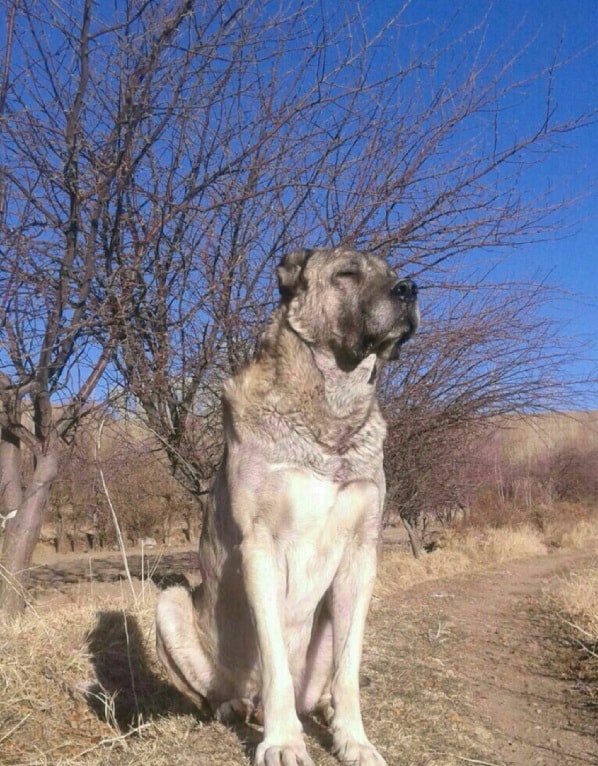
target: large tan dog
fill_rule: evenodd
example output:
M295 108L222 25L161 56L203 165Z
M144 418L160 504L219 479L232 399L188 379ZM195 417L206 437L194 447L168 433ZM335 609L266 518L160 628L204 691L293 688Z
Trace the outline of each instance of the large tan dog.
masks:
M376 400L375 383L379 361L395 359L399 345L413 334L419 322L415 283L398 279L380 257L340 248L297 252L285 257L278 269L281 303L264 335L256 360L225 385L223 400L226 453L215 484L213 511L206 516L200 544L201 585L192 593L178 586L162 593L157 604L157 649L176 686L200 705L207 703L220 719L263 706L264 737L255 754L255 766L314 766L305 746L298 714L321 709L331 726L335 753L342 763L357 766L383 766L385 762L364 733L359 700L359 670L364 627L375 576L377 549L385 489L381 452L386 429Z

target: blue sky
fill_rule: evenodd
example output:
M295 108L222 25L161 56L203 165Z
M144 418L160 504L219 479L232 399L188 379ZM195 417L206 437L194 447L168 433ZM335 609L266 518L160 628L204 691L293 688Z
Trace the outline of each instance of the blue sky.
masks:
M309 11L318 23L329 16L331 25L361 11L369 38L398 13L399 21L388 31L374 57L379 75L399 70L402 60L421 50L447 27L444 42L450 42L482 22L475 34L465 36L462 41L429 75L425 65L417 68L407 87L443 84L450 55L467 59L456 77L462 75L481 44L480 60L500 47L500 57L516 57L513 70L506 75L527 84L508 93L509 103L500 105L500 127L506 134L503 144L510 145L512 138L527 135L541 125L545 107L546 77L534 81L534 75L545 68L556 58L558 65L551 102L557 106L556 120L563 120L596 108L598 77L598 0L497 0L491 5L485 0L363 0L362 7L352 0L340 5L327 0L320 4L316 1ZM508 256L493 275L503 282L548 281L558 292L546 309L571 337L571 375L579 377L594 375L598 380L598 259L596 250L598 239L598 198L594 170L598 128L593 126L562 137L562 145L539 164L528 166L522 183L528 195L534 196L552 188L552 200L570 200L563 206L550 237L540 243L527 244L499 254ZM471 130L483 132L482 152L492 145L493 113L475 113ZM443 159L443 153L461 149L463 136L471 137L469 124L449 137L430 162ZM360 172L348 163L339 194L339 201L352 199L352 181ZM248 116L261 107L252 90L247 89L244 107ZM477 255L484 272L495 253L467 254L475 264ZM400 94L417 107L420 90L411 90ZM594 386L592 405L598 409L598 385ZM298 49L313 32L308 24ZM364 144L368 141L367 131L356 133ZM422 238L422 248L429 248L429 241ZM292 69L294 52L287 54ZM334 45L329 53L334 65ZM313 33L317 38L319 26L315 24ZM357 47L362 42L356 33ZM317 239L312 244L326 243Z
M547 309L550 316L563 325L563 332L571 338L571 376L580 377L592 376L598 380L598 202L597 181L598 127L594 125L563 137L561 147L528 175L531 193L544 191L549 185L555 189L553 200L570 200L561 210L554 236L543 242L518 247L501 267L506 277L515 280L545 280L556 288L555 297ZM558 118L595 110L598 106L598 0L496 0L488 12L485 46L490 50L504 43L506 56L511 52L523 51L516 70L521 79L529 78L556 58L563 63L555 76L554 95ZM488 8L486 0L473 0L461 4L448 0L413 0L401 15L400 46L428 39L449 23L455 32L469 29L483 18ZM520 123L522 130L535 124L544 107L544 91L540 86L536 94L532 87L517 108L514 124ZM366 13L366 22L373 28L400 11L405 6L402 0L375 0ZM585 403L598 409L598 381Z

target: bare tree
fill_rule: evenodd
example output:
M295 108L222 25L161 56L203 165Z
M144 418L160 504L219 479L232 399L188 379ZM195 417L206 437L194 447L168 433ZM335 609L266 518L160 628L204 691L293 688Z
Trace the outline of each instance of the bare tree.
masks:
M27 567L41 527L43 510L57 472L57 442L75 426L113 354L110 344L98 349L92 342L90 330L99 321L91 290L96 254L93 230L81 230L87 212L85 194L79 171L84 100L89 86L88 49L91 2L86 4L82 16L79 39L75 39L79 66L67 82L57 83L58 62L43 45L42 35L35 32L32 40L42 67L47 67L48 77L32 91L16 88L10 72L11 60L7 55L3 77L3 111L0 127L4 147L0 164L2 183L2 252L0 321L3 331L0 377L1 491L7 521L1 560L0 603L10 612L22 605L22 571ZM24 4L21 20L17 3L11 5L9 21L10 50L21 48L20 21L32 24L31 8ZM34 461L24 492L21 483L22 447L28 450ZM49 87L55 85L52 103ZM62 399L64 407L55 408Z
M550 299L550 291L540 285L513 284L467 285L462 282L447 290L447 283L432 289L433 321L422 327L420 339L402 349L399 372L386 378L383 386L384 400L389 429L385 459L389 489L388 515L398 514L408 531L414 555L418 555L426 523L431 520L441 520L454 509L466 510L476 490L470 482L478 480L474 467L487 435L496 430L502 416L515 412L534 413L564 404L572 393L567 383L566 367L570 359L570 343L560 336L558 327L537 310Z
M517 190L527 162L552 149L561 135L587 124L588 116L557 115L551 100L555 63L526 83L514 76L519 54L507 55L508 45L485 51L483 25L456 37L448 28L417 51L404 50L400 15L372 34L357 4L335 9L309 4L175 0L165 3L118 0L108 13L90 0L55 3L44 0L5 1L8 45L0 80L0 186L2 205L0 254L2 439L1 460L3 512L19 510L7 523L3 559L6 577L17 580L29 562L48 488L57 472L54 446L76 423L89 399L124 390L164 446L173 471L198 498L204 493L219 455L217 391L221 380L250 355L273 301L272 266L284 251L301 244L350 244L378 249L397 266L434 277L474 249L506 246L547 234L553 225L551 201L526 198ZM545 83L546 106L529 132L516 136L507 128L514 97L536 82ZM22 497L19 470L21 443L35 456L37 473ZM15 590L3 588L5 604Z
M425 47L385 70L379 58L391 50L387 33L400 25L400 16L374 36L368 37L357 13L351 18L322 15L307 5L286 16L248 6L227 29L226 45L220 37L202 63L197 89L177 119L177 151L165 155L157 144L146 149L152 173L141 163L131 181L137 191L127 216L128 241L144 243L121 271L137 298L119 307L121 341L117 357L118 371L167 449L176 472L197 496L206 490L220 454L217 393L221 379L242 364L253 349L272 302L272 266L284 251L308 241L322 245L351 244L382 250L401 269L409 268L435 281L473 249L505 247L548 234L554 225L550 199L525 199L518 190L527 164L552 149L558 137L591 121L587 116L557 119L551 101L551 83L558 67L553 63L524 84L512 76L520 54L506 56L507 45L482 53L483 25L455 39L441 35ZM506 126L514 95L544 79L547 104L529 133L513 138ZM470 341L483 338L485 299L482 295L477 329L469 328ZM154 237L148 221L156 221L162 235ZM540 348L541 327L531 343ZM202 140L192 140L199 121Z
M122 51L108 50L103 75L108 78L103 89L91 59L107 26L94 23L91 0L65 8L43 3L11 4L9 19L10 44L3 74L0 175L2 182L1 324L3 331L0 363L1 491L7 524L2 548L0 603L9 611L16 611L23 604L23 577L40 531L44 507L58 468L58 444L77 424L112 359L117 339L110 324L111 309L98 277L98 265L116 257L122 223L118 214L111 217L107 202L126 181L132 159L127 149L127 129L119 104L131 97L132 90L123 91L110 78L110 69ZM145 58L134 73L142 93L145 63L159 68L159 51L167 46L191 6L184 4L154 21L145 39ZM22 488L22 446L33 456L34 466L26 487ZM140 12L131 5L124 20L110 25L113 34L127 36L130 19ZM101 105L106 97L115 98L111 121L105 120ZM134 109L129 109L125 118L135 122ZM21 86L21 75L25 75L30 85Z

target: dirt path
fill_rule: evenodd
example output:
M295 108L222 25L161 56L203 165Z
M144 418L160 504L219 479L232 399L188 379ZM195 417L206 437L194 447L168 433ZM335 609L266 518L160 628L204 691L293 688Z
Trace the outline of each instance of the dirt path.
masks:
M543 594L557 577L598 563L598 555L587 552L555 553L470 574L423 583L408 590L375 599L369 621L363 665L363 711L368 732L391 766L455 766L466 764L493 766L563 766L598 765L598 689L586 689L571 671L575 650L562 641L555 617L548 612ZM231 732L216 724L206 723L176 741L176 763L247 765L247 753L260 734L241 728ZM68 598L88 580L102 581L105 588L115 588L124 571L119 557L85 559L58 558L34 570L32 585L35 591L57 592ZM193 552L176 552L149 562L156 582L167 574L175 577L191 572L197 561ZM306 721L309 750L318 766L338 764L329 752L329 735L314 721ZM140 574L140 559L133 557L130 562L133 574ZM245 743L245 755L239 755L239 740ZM197 752L213 755L197 760ZM164 752L164 763L171 762Z
M124 580L127 576L121 553L64 554L46 554L40 559L34 559L34 563L29 573L28 588L38 595L49 590L61 591L67 594L73 591L72 585L80 587L88 583L112 583ZM176 578L182 573L195 574L198 566L197 549L174 550L166 553L151 549L142 556L139 552L127 556L128 568L133 579L150 579L160 585L165 578Z
M560 639L556 618L547 612L547 603L543 595L558 576L597 563L596 555L565 553L554 553L543 557L508 564L485 573L428 583L415 587L406 593L402 607L411 615L419 611L424 613L429 645L437 647L429 658L432 667L440 662L445 677L453 680L459 700L452 715L461 719L463 732L484 753L482 757L455 756L457 762L490 763L505 766L572 766L598 763L598 690L594 689L592 699L570 674L575 650Z

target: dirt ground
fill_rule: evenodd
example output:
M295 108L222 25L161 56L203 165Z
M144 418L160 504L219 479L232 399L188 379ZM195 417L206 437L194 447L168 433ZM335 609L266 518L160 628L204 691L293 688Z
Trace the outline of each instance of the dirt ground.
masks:
M431 670L439 666L442 670L433 673L453 682L454 717L462 718L467 734L485 754L458 759L465 763L490 763L505 766L573 766L577 764L598 764L598 688L584 683L578 653L549 609L545 595L550 589L551 581L571 571L596 563L596 555L554 554L517 562L470 577L460 577L419 585L405 593L398 610L407 619L417 611L421 611L420 626L428 625L426 651L415 661L427 661Z
M597 563L597 553L585 550L553 553L475 573L422 583L405 591L387 592L375 597L369 621L362 671L362 695L365 724L369 734L391 766L451 766L459 764L479 764L489 766L575 766L598 763L598 688L589 681L584 661L552 613L545 595L556 578ZM153 762L207 766L217 763L245 766L260 734L244 724L230 731L218 724L192 718L184 737L173 731L172 755L165 752ZM70 599L84 587L117 588L125 573L119 555L107 557L51 557L33 571L31 586L36 599ZM143 569L161 588L195 569L195 552L181 551L164 556L144 556ZM329 753L329 736L316 720L305 721L309 752L319 766L334 766L335 760ZM163 716L188 715L172 691L172 707L160 711ZM129 563L133 576L141 575L141 556L130 556ZM115 755L104 762L118 764L125 762ZM166 724L161 738L170 736ZM128 763L137 762L130 751Z

